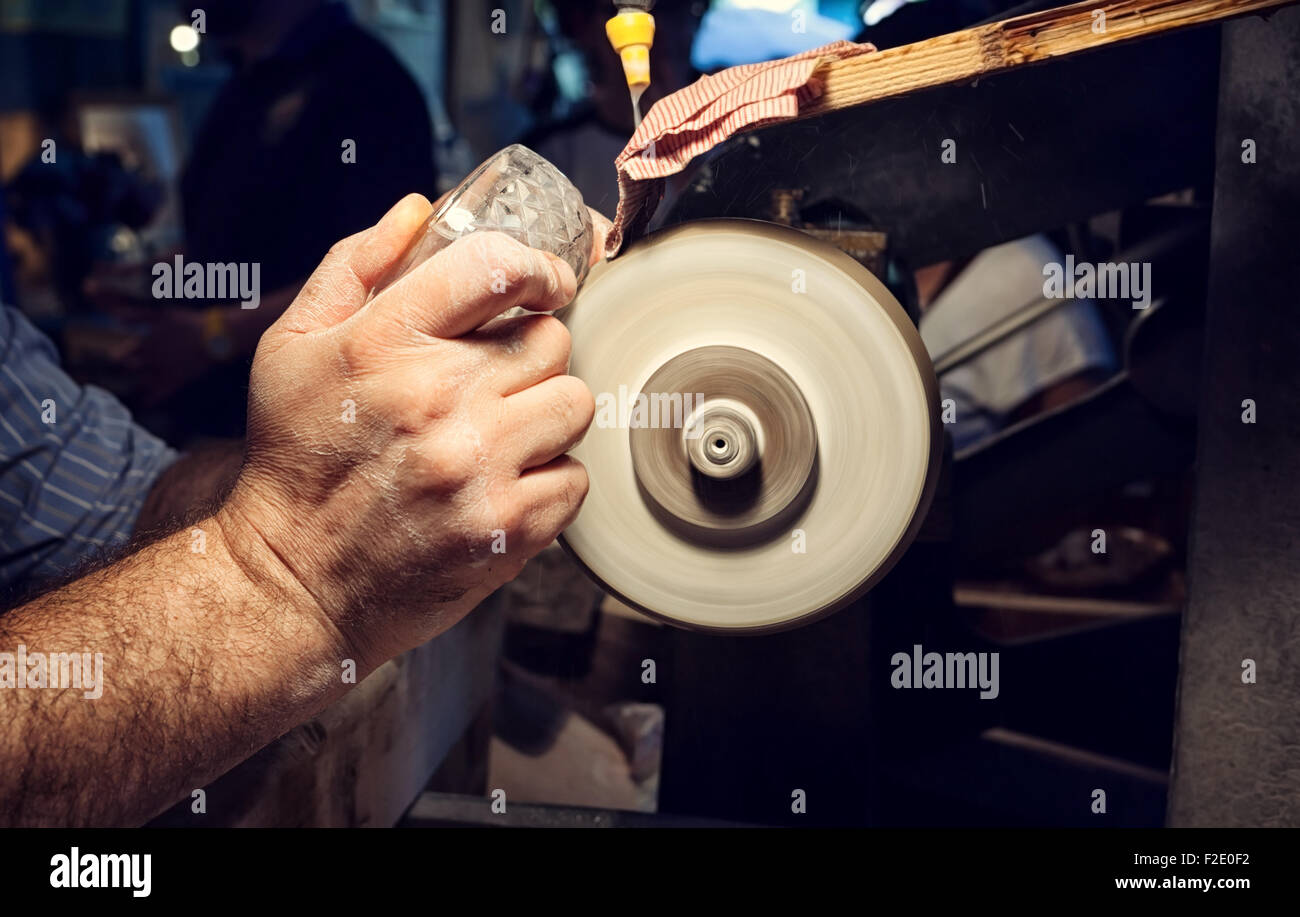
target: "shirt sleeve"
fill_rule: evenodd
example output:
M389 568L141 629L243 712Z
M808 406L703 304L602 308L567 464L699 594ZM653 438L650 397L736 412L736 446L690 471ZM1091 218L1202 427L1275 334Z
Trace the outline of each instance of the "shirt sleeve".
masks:
M129 411L109 393L96 387L79 385L62 371L53 344L19 312L7 306L0 307L0 584L7 593L65 575L88 560L127 544L143 502L156 479L178 455L161 441L132 422Z

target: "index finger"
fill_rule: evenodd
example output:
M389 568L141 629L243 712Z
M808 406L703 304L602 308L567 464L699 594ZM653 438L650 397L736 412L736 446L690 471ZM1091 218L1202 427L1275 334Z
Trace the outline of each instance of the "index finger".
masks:
M440 338L458 337L478 328L491 319L518 305L536 311L554 311L569 303L577 289L573 269L557 256L528 246L500 232L481 231L459 238L390 285L370 305L369 310L381 316L388 316L413 329Z

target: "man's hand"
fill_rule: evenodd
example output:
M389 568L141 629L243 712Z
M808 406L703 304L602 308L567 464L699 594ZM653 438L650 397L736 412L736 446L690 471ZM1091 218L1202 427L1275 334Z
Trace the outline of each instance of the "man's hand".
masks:
M554 538L576 515L589 483L583 466L563 454L582 437L594 414L593 397L582 382L568 374L569 332L553 315L492 319L513 306L548 312L566 305L576 291L574 273L562 260L494 232L460 238L365 304L370 287L398 258L431 209L426 199L414 194L398 204L376 227L337 244L259 345L252 369L246 466L218 520L237 551L246 552L248 563L280 563L308 595L364 671L447 630Z
M499 235L464 238L364 305L370 285L397 258L430 209L427 200L406 198L374 228L337 245L259 346L253 371L246 461L229 499L216 514L145 545L134 554L0 616L0 653L27 652L0 700L0 824L117 824L142 822L323 708L347 690L348 659L359 677L390 657L445 630L554 537L576 511L587 486L584 469L562 455L582 434L594 413L590 392L566 374L568 335L555 318L536 316L489 322L512 305L554 310L574 294L571 268ZM29 664L48 655L68 660L54 670Z

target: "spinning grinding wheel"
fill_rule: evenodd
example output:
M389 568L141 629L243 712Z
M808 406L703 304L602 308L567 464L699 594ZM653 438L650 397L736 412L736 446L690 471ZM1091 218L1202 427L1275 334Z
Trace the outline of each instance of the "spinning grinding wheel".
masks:
M654 234L594 271L563 317L573 337L571 373L584 380L597 398L597 419L573 454L587 466L591 484L586 503L561 540L594 579L625 603L683 627L730 632L777 630L809 622L856 599L888 571L917 533L933 492L941 451L936 383L928 356L910 320L882 283L841 251L792 229L754 221L720 220L695 223Z

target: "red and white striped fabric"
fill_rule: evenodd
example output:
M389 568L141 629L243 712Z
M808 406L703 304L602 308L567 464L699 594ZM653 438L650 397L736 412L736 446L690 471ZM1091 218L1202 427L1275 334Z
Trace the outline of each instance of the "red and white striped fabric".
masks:
M795 117L803 105L821 95L821 85L814 74L824 62L876 51L873 45L839 41L781 60L734 67L706 77L656 102L616 160L620 198L612 229L606 240L606 257L615 257L625 242L642 234L662 196L664 178L681 171L689 162L739 131L756 128Z

